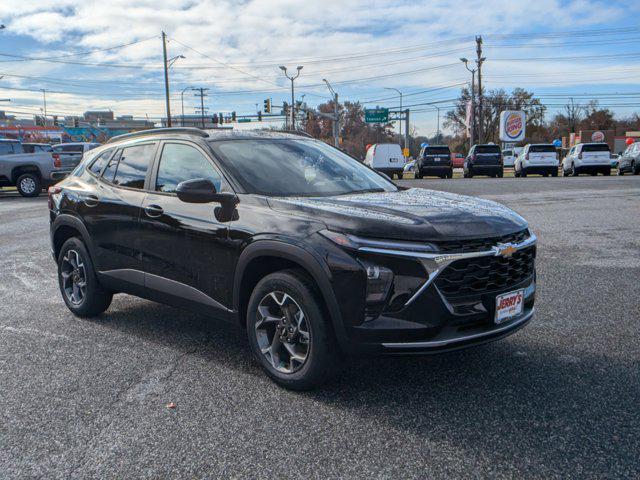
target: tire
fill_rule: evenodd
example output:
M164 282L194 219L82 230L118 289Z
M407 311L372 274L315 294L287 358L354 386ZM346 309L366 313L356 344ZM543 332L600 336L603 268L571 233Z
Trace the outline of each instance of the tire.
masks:
M635 161L631 164L631 170L634 176L635 175L639 175L640 173L640 164L636 164Z
M619 165L617 172L617 176L623 176L624 174L624 172L620 166Z
M499 169L498 175L497 173L498 178L503 178L504 176L504 171L502 168L500 171Z
M611 169L607 169L602 172L604 176L610 176L611 174Z
M522 168L520 174L520 175L522 178L526 178L527 176L527 172L526 168Z
M42 183L39 175L34 173L27 173L19 176L16 182L16 187L19 193L24 197L37 197L40 193L42 189Z
M552 177L558 177L558 172L557 168L551 172Z
M416 172L414 176L417 179L422 179L423 177L422 173Z
M448 179L452 179L453 177L453 169L452 169L448 172L447 177Z
M397 176L397 177L399 180L403 179L403 175L402 173L398 173Z
M466 179L467 178L473 178L473 174L474 175L471 168L469 168L468 171Z
M571 165L571 176L575 177L579 176L579 172L578 171L575 167L575 165L573 162Z
M308 390L316 388L336 374L341 361L341 356L329 320L324 313L323 304L311 279L302 271L293 269L274 273L266 276L254 288L249 301L247 313L247 333L253 354L260 366L270 378L282 387L293 390ZM294 333L287 332L293 323L280 324L296 317L297 313L286 315L284 308L291 312L297 309L303 313L304 322L294 326ZM261 328L265 323L259 321L263 318L258 308L267 312L273 320ZM300 357L304 356L304 361L294 360L289 349L293 349ZM291 342L283 341L281 335L293 335ZM276 356L270 356L274 344L278 346ZM306 349L304 338L307 338ZM278 334L284 328L284 333Z
M109 306L112 300L113 293L103 288L98 281L91 258L83 242L78 237L72 237L63 244L58 257L58 281L61 293L66 305L73 314L80 317L92 317L103 313ZM80 280L84 278L84 291L78 283L77 289L73 286L75 282L74 275L77 271ZM69 277L65 278L65 273L68 273L71 268L72 272Z

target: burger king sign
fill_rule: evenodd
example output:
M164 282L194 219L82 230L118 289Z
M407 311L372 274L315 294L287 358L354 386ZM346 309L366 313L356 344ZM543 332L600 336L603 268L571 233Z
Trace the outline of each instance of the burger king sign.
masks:
M500 115L500 140L504 142L516 142L525 138L525 112L521 111L503 111Z

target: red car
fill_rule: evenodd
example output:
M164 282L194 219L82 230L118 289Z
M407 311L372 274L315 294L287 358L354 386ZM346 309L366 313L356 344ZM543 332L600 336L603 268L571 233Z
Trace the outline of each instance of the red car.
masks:
M453 168L463 168L464 160L465 157L460 153L451 153L451 157L452 165Z

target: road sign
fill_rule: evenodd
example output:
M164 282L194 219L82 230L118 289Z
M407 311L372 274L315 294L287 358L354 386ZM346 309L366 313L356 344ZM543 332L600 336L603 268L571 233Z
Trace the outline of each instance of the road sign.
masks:
M403 156L407 158L411 155L410 154L409 148L404 148L403 151Z
M365 123L384 123L388 122L389 108L377 108L375 109L365 109Z

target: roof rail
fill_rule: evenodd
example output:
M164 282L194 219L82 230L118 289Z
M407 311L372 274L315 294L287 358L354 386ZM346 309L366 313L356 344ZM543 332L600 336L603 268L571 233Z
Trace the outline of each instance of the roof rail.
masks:
M163 128L155 128L133 132L112 137L105 143L111 143L125 139L148 136L149 135L161 134L165 133L169 134L171 133L196 135L204 138L209 136L206 132L198 128L190 127L165 127Z

